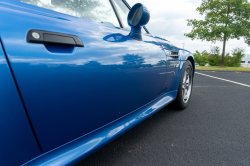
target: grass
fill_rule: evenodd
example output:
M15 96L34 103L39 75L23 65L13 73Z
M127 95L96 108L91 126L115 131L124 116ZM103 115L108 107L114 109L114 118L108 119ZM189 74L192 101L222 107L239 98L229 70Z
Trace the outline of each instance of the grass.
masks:
M214 70L229 71L249 71L250 73L250 68L238 67L225 67L211 66L195 66L195 69L200 70Z

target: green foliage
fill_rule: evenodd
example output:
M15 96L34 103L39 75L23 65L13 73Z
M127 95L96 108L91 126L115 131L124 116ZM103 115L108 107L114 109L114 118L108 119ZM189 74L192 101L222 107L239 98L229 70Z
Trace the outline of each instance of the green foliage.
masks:
M204 51L201 53L200 53L197 51L193 54L195 59L195 62L199 64L201 66L205 66L198 63L201 61L201 57L206 57L207 59L208 64L211 66L219 66L221 62L222 57L220 53L220 48L217 46L213 46L215 47L211 47L211 49L209 53L208 53L205 51ZM231 57L229 53L226 53L225 60L225 66L230 67L240 67L241 65L241 59L244 57L245 49L238 47L235 48L234 47L231 53L232 54Z
M201 53L200 52L196 50L196 53L193 54L195 61L195 62L199 64L199 66L205 66L206 64L207 62L208 64L208 54L206 50Z
M227 55L225 57L225 66L230 67L240 67L241 65L241 60L244 56L244 54L245 50L243 48L237 47L235 48L233 48L232 53L233 56L230 56L228 52Z
M193 54L195 62L196 63L200 65L201 54L197 49L195 53L193 53Z
M208 62L210 66L219 66L221 62L221 58L222 60L220 53L220 48L218 46L215 46L210 48L211 49L209 54L208 57Z
M224 34L227 36L227 39L232 39L237 38L238 40L241 36L245 37L247 43L250 44L250 35L249 31L250 27L250 3L246 0L202 0L201 6L196 9L201 15L205 15L205 20L198 20L194 19L192 20L188 19L188 26L192 26L193 30L189 33L184 35L193 39L195 38L210 41L222 41Z
M188 26L192 26L191 32L184 35L192 39L198 39L215 42L218 41L223 41L223 45L222 58L225 54L225 48L226 42L230 39L240 39L240 37L243 37L248 45L250 45L250 3L246 0L202 0L201 6L196 9L200 14L205 16L204 20L188 19ZM222 66L224 65L223 58L222 59Z

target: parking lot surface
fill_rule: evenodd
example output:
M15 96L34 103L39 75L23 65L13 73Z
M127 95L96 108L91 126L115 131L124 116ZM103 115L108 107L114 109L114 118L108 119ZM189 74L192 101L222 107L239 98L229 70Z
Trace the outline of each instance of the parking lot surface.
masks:
M195 73L193 91L190 104L187 109L181 111L177 111L167 107L164 108L131 130L82 161L76 166L90 165L118 166L136 165L134 166L161 165L175 166L186 165L210 165L239 165L250 166L250 87L248 87L233 83L213 78ZM250 85L250 73L224 72L213 72L197 71L197 72L245 84Z

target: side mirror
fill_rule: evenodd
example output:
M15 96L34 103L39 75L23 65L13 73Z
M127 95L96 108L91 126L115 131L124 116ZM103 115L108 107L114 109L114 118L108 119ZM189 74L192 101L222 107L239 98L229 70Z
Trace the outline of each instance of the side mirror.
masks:
M145 6L140 3L137 3L131 8L127 18L128 25L131 27L130 36L137 40L142 40L141 29L144 26L148 23L150 18L150 14L148 10Z

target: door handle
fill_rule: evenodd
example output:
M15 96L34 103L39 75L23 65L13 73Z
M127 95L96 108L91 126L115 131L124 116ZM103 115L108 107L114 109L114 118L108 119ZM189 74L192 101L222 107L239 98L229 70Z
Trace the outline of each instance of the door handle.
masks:
M56 44L69 45L73 45L77 47L84 47L84 46L80 38L74 35L65 34L61 33L47 31L39 30L31 29L33 30L29 30L27 34L27 42L32 43L49 43Z

